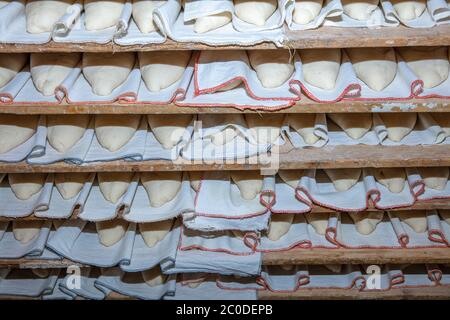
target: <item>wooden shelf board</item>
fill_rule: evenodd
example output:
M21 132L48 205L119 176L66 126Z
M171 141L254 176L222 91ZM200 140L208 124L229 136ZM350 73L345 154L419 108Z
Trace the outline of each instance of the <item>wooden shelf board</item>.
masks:
M72 261L68 259L56 260L52 260L30 259L21 258L19 259L0 259L0 268L6 268L29 269L46 269L51 268L55 269L64 268L74 265L81 267L88 267L88 266L78 263Z

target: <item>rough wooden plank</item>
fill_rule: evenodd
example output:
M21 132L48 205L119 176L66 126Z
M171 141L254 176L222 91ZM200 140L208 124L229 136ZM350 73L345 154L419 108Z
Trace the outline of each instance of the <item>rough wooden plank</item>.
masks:
M51 268L55 269L64 268L75 265L81 267L86 267L88 266L78 263L74 262L68 259L58 260L50 260L28 259L23 258L21 259L0 259L0 267L3 268L29 269L47 269Z

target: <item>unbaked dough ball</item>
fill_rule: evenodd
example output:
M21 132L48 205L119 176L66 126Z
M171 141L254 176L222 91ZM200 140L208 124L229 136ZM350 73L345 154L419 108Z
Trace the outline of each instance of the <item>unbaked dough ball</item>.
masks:
M378 6L380 0L342 0L343 9L345 14L354 19L362 21L369 20L373 12Z
M285 116L281 114L269 114L264 116L256 114L246 114L245 117L250 134L253 138L258 144L272 144L277 141L281 133L281 128L283 124Z
M28 200L33 196L41 191L45 183L48 174L42 173L9 173L8 176L9 184L13 192L18 199L23 200Z
M43 279L48 277L50 274L50 269L31 269L32 273L39 278Z
M167 276L163 274L161 270L159 265L158 265L153 268L142 272L142 277L147 285L151 287L155 287L164 284L167 280Z
M108 1L90 0L84 0L85 22L85 26L86 30L91 31L96 31L105 29L116 26L121 16L122 12L124 8L125 0L112 0Z
M401 20L412 20L418 18L422 15L426 8L426 0L391 0L391 3L399 16Z
M31 115L23 116L8 114L2 114L0 117L0 154L7 153L28 140L35 134L39 120L39 116L35 116Z
M106 200L114 204L126 193L130 184L134 174L130 172L98 172L97 177L98 181L100 190Z
M47 138L51 146L59 152L63 153L71 149L83 136L89 123L90 115L49 115L47 118Z
M398 114L390 113L392 114L385 113L381 113L380 116L387 130L387 134L389 139L395 142L399 142L400 141L413 130L416 124L417 118L417 113L406 113Z
M278 173L279 177L287 184L293 188L296 189L299 184L300 181L304 174L304 170L279 170Z
M404 168L374 168L373 170L375 179L381 184L385 186L390 191L394 193L398 193L402 192L405 186L406 174Z
M271 219L269 224L268 237L271 241L276 241L289 232L289 230L293 222L295 214L272 214Z
M258 78L263 86L267 88L274 88L282 85L291 78L294 71L293 59L290 54L289 50L284 50L278 49L276 50L251 50L247 51L250 63L252 67L256 72Z
M231 22L232 18L232 16L230 12L222 12L220 13L214 14L201 17L200 17L195 20L194 27L194 31L197 33L205 33L209 31L217 29Z
M431 113L431 114L433 118L442 129L447 137L450 137L450 114L446 113Z
M191 56L191 51L150 51L148 52L138 52L139 60L142 79L143 79L148 89L153 92L157 92L167 88L181 79L190 60Z
M369 113L347 113L343 114L328 114L328 117L337 125L351 138L356 140L362 138L372 127L372 115Z
M377 91L381 91L391 84L395 77L397 72L397 61L395 52L393 48L354 48L350 49L346 49L348 55L352 63L353 68L358 78L366 84L370 89Z
M187 128L193 119L193 115L175 114L169 116L165 115L147 115L147 120L151 130L160 144L162 145L164 149L171 149L177 145L181 140L186 131Z
M140 115L96 115L95 120L95 130L96 136L100 144L111 152L117 151L129 142L136 132L139 126L141 117Z
M147 192L150 203L152 207L160 207L169 202L173 200L181 189L182 172L146 172L141 174L140 180L142 184Z
M5 86L21 71L26 64L28 60L28 54L22 53L10 54L12 53L0 53L0 88Z
M354 222L356 228L358 232L364 235L368 235L372 233L376 228L379 223L383 220L384 212L352 212L348 214Z
M329 213L319 212L309 212L304 214L305 217L307 221L313 228L316 233L320 235L325 235L327 227L328 227Z
M234 0L234 7L236 16L243 21L258 26L264 26L267 20L271 17L278 7L277 0Z
M203 173L204 172L198 171L190 171L189 174L190 184L192 189L196 192L198 192L200 189Z
M286 117L286 121L290 127L296 131L303 139L307 144L311 145L317 142L321 138L315 134L316 114L309 114L305 113L303 114L288 114Z
M44 221L35 220L35 221L18 220L14 220L12 225L12 229L13 233L15 239L23 244L26 244L38 237L39 234Z
M438 190L442 190L446 187L449 177L449 167L421 167L417 168L425 184L429 188Z
M36 34L41 33L47 32L51 32L56 22L66 13L69 8L74 2L74 0L53 0L49 1L45 0L28 0L26 4L25 10L26 20L26 28L28 33Z
M240 191L241 196L243 199L250 200L254 199L261 193L263 186L263 178L258 171L231 171L230 174L232 181L236 184Z
M57 189L61 195L65 200L71 199L78 195L82 189L84 185L89 180L90 173L55 173L55 184Z
M220 126L225 126L221 131L213 133L209 135L204 135L204 138L210 139L213 144L217 146L221 146L230 142L240 133L235 127L246 127L247 125L244 116L241 114L225 114L217 115L211 114L209 115L202 115L201 120L204 128L210 128Z
M298 24L302 25L307 24L315 19L319 14L322 8L323 0L295 0L295 5L293 13L293 21Z
M426 211L421 210L410 210L406 211L396 211L395 214L399 219L409 225L414 231L418 233L422 233L426 232L428 228Z
M339 192L348 190L354 186L358 182L362 172L361 168L349 168L345 169L323 169L332 182L337 192Z
M139 230L145 242L148 247L153 247L159 242L165 238L167 234L171 231L173 223L173 218L168 220L148 223L143 223L139 224Z
M300 51L300 55L302 63L302 69L304 80L311 85L318 88L326 90L331 90L335 88L341 65L341 49L308 49Z
M167 3L167 1L151 0L133 0L132 14L133 18L137 25L139 29L142 33L150 33L156 31L158 29L153 20L153 11L158 8Z
M98 235L100 243L105 246L108 247L112 246L121 240L124 236L128 228L128 222L124 220L120 219L116 219L116 220L96 222L96 228Z

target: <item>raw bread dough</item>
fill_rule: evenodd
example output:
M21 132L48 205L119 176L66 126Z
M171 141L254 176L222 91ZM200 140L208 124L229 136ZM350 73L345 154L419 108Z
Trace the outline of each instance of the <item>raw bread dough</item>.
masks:
M95 131L98 142L105 148L111 152L115 152L127 144L137 131L140 123L141 115L122 115L96 115L95 120Z
M251 135L258 144L271 144L277 141L281 133L281 128L283 124L285 116L281 114L268 114L263 116L256 114L246 114L245 117L249 131Z
M165 115L155 115L147 115L147 120L151 130L158 141L164 149L171 149L177 145L181 140L186 131L187 128L193 119L193 115L175 114L169 116Z
M114 204L126 193L130 184L134 174L131 172L98 172L97 177L98 181L100 190L106 200Z
M128 228L128 222L122 219L115 219L117 220L104 221L95 223L100 243L105 246L108 247L112 246L121 240L125 234Z
M336 190L340 192L348 190L354 186L358 182L362 172L361 168L350 168L346 169L323 169L332 182Z
M167 234L171 231L173 223L173 219L169 219L171 220L167 220L149 223L143 223L139 224L139 229L142 236L145 242L148 247L153 247L159 242L165 238Z
M55 185L57 189L61 195L65 200L71 199L78 195L82 189L84 185L89 180L90 173L55 173Z
M279 170L278 173L279 177L287 184L293 188L296 189L300 181L300 180L304 174L304 170Z
M264 26L267 20L271 17L278 7L277 0L234 0L234 7L236 16L243 21L258 26Z
M59 152L63 153L71 149L83 136L89 123L90 117L89 115L49 115L47 118L47 138L51 146Z
M335 88L336 82L340 71L342 55L341 54L341 49L308 49L300 51L300 55L302 63L302 71L304 79L306 82L315 87L326 90L331 90Z
M230 12L223 12L215 14L201 17L200 17L195 20L194 29L195 33L205 33L209 31L217 29L231 22L232 18L232 16Z
M349 49L346 49L348 55L352 63L353 68L358 78L366 84L370 89L377 91L381 91L391 84L395 77L397 72L397 63L396 54L393 48L353 48Z
M303 139L307 144L311 145L317 142L321 138L315 134L316 114L309 114L305 113L303 114L288 114L286 117L286 121L288 125L296 131Z
M200 190L201 182L203 174L203 172L199 171L190 171L189 174L190 180L190 184L193 190L197 192Z
M274 49L276 50L251 50L247 51L250 63L252 67L256 72L257 76L263 87L270 88L278 87L282 85L291 78L295 68L294 67L293 60L288 50Z
M442 190L446 187L449 177L449 167L421 167L417 168L425 184L429 188L438 190Z
M39 278L47 278L50 274L50 269L31 269L32 273L38 277Z
M439 213L442 219L448 223L450 226L450 210L439 210Z
M122 14L124 8L125 0L112 0L108 1L90 0L84 0L85 22L85 26L86 30L90 31L94 31L101 30L116 26Z
M257 195L261 193L263 186L263 177L261 176L259 171L231 171L230 174L232 180L238 187L240 191L241 196L243 199L250 200L255 199Z
M343 114L328 114L328 117L336 124L351 138L356 140L362 138L372 127L372 114L368 113L347 113Z
M219 132L217 132L208 136L204 136L204 138L210 138L212 143L217 146L220 146L232 141L240 132L235 128L238 126L245 128L247 125L244 116L241 114L230 114L216 115L210 114L212 115L204 115L202 119L204 128L208 127L209 128L217 126L226 126Z
M333 273L337 274L341 273L342 270L342 266L344 265L336 264L326 264L323 266Z
M406 211L396 211L395 214L399 219L410 226L414 231L418 233L422 233L426 232L428 228L426 211L421 210L410 210Z
M314 20L319 14L322 8L323 4L323 0L295 0L295 5L293 13L293 21L298 24L304 25Z
M26 28L28 33L36 34L40 33L51 32L56 22L66 13L69 8L74 2L73 0L53 0L49 1L45 0L28 0L25 7L26 23Z
M148 0L133 0L133 4L132 11L133 18L137 25L139 29L142 33L150 33L156 31L158 29L153 20L153 11L158 8L165 4L168 1Z
M15 239L23 244L27 244L38 236L44 221L36 221L14 220L12 225L12 229L13 233Z
M442 129L447 137L450 137L450 114L446 113L433 113L431 114L433 118Z
M381 113L379 114L387 130L387 134L389 139L395 142L399 142L400 141L413 130L416 124L417 118L417 114L415 113L390 114L386 113Z
M7 53L0 53L0 88L6 86L24 67L28 60L28 54L22 53L13 54Z
M23 116L8 114L2 114L0 117L0 154L8 152L25 142L29 139L35 134L39 120L39 116L35 116L31 115Z
M159 265L157 265L157 266L149 270L143 271L142 274L142 278L144 279L145 283L151 287L155 287L164 284L167 280L167 276L163 274L162 273Z
M412 20L418 18L422 15L426 8L426 0L390 0L390 1L394 8L397 13L402 20Z
M354 19L362 21L369 20L373 12L378 6L380 0L342 0L341 2L343 7L344 13L350 17Z
M122 52L120 53L84 53L82 61L82 70L85 77L91 86L94 94L101 96L109 96L117 88L125 82L130 74L135 64L135 53L131 52Z
M409 67L419 79L423 81L425 88L432 88L439 85L449 77L450 66L447 47L407 47L398 49L401 55Z
M48 174L42 173L9 173L8 176L9 184L13 192L18 199L23 200L27 200L36 194L40 192L44 185Z
M142 184L147 192L151 207L160 207L169 202L173 200L181 189L182 172L142 172L140 179Z
M66 78L77 65L80 60L80 53L31 53L30 58L31 77L37 90L47 97L55 94L55 90Z
M400 193L404 189L405 185L406 174L404 168L374 168L373 170L375 179L381 184L388 188L390 192L396 193Z
M142 80L143 79L148 89L153 92L158 92L169 87L181 79L190 60L191 56L191 51L151 51L147 52L138 52Z
M328 226L329 217L329 213L324 213L318 212L316 213L310 212L304 214L305 217L307 221L314 229L316 233L320 235L324 235L326 234L326 230Z
M358 232L364 235L368 235L372 233L376 228L379 223L383 220L384 212L350 212L349 214L352 220L354 221L356 229Z
M295 214L272 214L271 219L269 224L268 237L271 241L276 241L289 232L289 230L293 222Z

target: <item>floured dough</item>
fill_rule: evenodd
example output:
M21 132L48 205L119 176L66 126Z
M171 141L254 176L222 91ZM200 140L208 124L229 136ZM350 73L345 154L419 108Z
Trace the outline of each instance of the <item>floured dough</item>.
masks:
M131 52L121 52L119 53L84 53L82 61L82 70L85 77L91 86L94 94L101 96L107 96L113 93L112 92L126 81L135 64L135 53Z
M181 140L186 131L187 128L192 121L193 115L175 114L169 116L165 115L158 115L154 114L152 115L147 115L147 120L151 130L160 144L162 145L164 149L171 149L177 145Z
M231 171L230 174L232 180L238 187L240 191L241 196L243 199L250 200L255 199L257 195L261 193L263 186L263 178L258 171Z
M362 21L369 20L373 12L378 6L380 0L342 0L343 9L345 14L354 19Z
M21 71L27 62L28 58L28 55L24 53L13 54L7 53L0 53L0 88L5 86Z
M47 138L51 146L59 152L63 153L71 149L83 136L88 125L90 117L89 115L49 115L47 118Z
M73 0L53 0L49 1L45 0L28 0L25 7L26 23L26 28L28 33L37 34L39 33L50 32L52 31L55 24L67 11L74 2Z
M203 172L199 171L191 171L189 172L190 184L191 186L194 191L198 192L200 189Z
M293 13L293 21L298 24L302 25L307 24L315 19L319 14L322 8L323 0L295 0L295 5Z
M146 172L141 174L140 180L142 184L146 190L149 198L150 203L152 207L160 207L169 202L173 200L181 189L182 172Z
M139 52L138 56L140 65L141 75L148 89L153 92L157 92L169 87L181 79L190 60L191 56L191 51L150 51L148 52Z
M145 242L148 247L153 247L159 242L165 238L167 234L171 231L173 223L172 219L169 220L159 221L158 222L144 223L139 224L139 229L142 236Z
M438 190L442 190L446 187L449 177L449 167L421 167L417 169L425 184L429 188Z
M290 186L295 189L296 189L300 181L300 180L304 174L304 170L280 170L279 169L278 174L283 181Z
M450 225L450 210L445 210L441 209L440 211L439 209L439 213L441 217L444 221Z
M151 287L155 287L164 284L167 280L167 276L163 274L162 273L160 268L158 264L157 266L149 270L144 271L142 272L142 276L146 284L150 286Z
M413 130L416 124L417 118L417 113L408 113L396 114L392 113L390 114L386 113L382 113L378 116L380 116L387 130L387 134L389 139L395 142L399 142L400 141Z
M303 114L289 114L286 116L286 120L289 126L299 133L303 139L307 144L311 145L317 142L321 138L315 134L316 116L315 114L309 114L305 113Z
M31 77L37 90L47 97L55 94L55 90L67 77L70 73L77 65L80 60L80 54L76 53L32 53L30 56Z
M121 16L122 12L124 8L125 0L112 0L108 1L90 0L84 0L85 22L85 26L86 30L91 31L101 30L116 26Z
M372 127L372 115L369 113L347 113L343 114L328 114L328 117L336 124L351 138L356 140L362 138Z
M23 244L29 243L31 241L36 238L39 234L44 221L30 221L18 220L14 220L12 225L12 229L13 233L15 239Z
M305 217L308 223L312 226L316 233L320 235L324 235L326 234L326 230L328 226L329 217L329 213L319 212L316 213L310 212L304 214Z
M239 132L235 127L241 127L245 128L247 125L244 116L241 114L225 114L221 115L203 115L202 119L204 128L208 127L209 128L217 126L226 126L220 131L207 136L205 134L204 138L210 138L212 143L217 146L220 146L232 141L238 134Z
M272 15L276 10L278 5L276 0L234 0L234 7L236 16L243 21L258 26L264 26L266 22Z
M116 220L96 222L96 228L98 235L100 243L105 246L108 247L112 246L121 240L125 234L128 228L128 222L124 220L120 219L116 219Z
M245 117L249 131L251 135L258 144L271 144L277 141L281 133L281 128L283 124L285 115L280 114L270 114L264 116L256 114L246 114Z
M377 91L381 91L391 84L395 77L397 72L397 63L396 54L393 48L354 48L350 49L346 49L348 55L352 63L353 68L358 78L364 82L370 89Z
M134 174L129 172L99 172L97 175L100 190L106 200L114 204L126 193L130 184Z
M139 29L142 33L150 33L156 31L158 29L153 20L153 11L158 8L165 4L168 1L148 0L133 0L133 4L132 11L133 18L137 25Z
M105 148L112 152L117 151L129 142L136 132L140 123L141 115L96 115L95 120L95 131L98 142Z
M217 29L231 22L232 18L232 16L230 12L223 12L215 14L201 17L200 17L195 20L194 29L195 33L205 33L209 31Z
M78 195L81 190L86 182L88 182L89 177L91 173L55 173L55 184L57 189L61 195L65 200L71 199Z
M23 200L28 200L34 195L41 191L45 183L48 174L42 173L9 173L8 176L10 186L13 192L18 199Z
M294 71L294 67L293 60L288 50L275 49L277 50L251 50L247 51L250 63L252 67L256 72L258 78L263 86L267 88L274 88L280 86L290 79Z
M354 186L358 182L362 172L361 168L350 168L346 169L323 169L333 183L336 190L340 192L348 190Z
M426 212L421 210L409 210L407 211L396 211L395 214L399 219L409 225L415 232L420 233L426 232L428 228Z
M31 269L32 273L38 277L39 278L47 278L50 274L50 269Z
M22 144L32 137L36 132L39 119L39 116L35 116L31 115L23 116L8 114L2 114L0 117L0 154L9 152L18 146Z
M381 184L385 186L390 191L394 193L401 193L405 186L406 174L404 168L374 168L373 170L375 179Z
M450 137L450 114L446 113L433 113L431 114L433 118L442 129L447 137Z
M293 222L295 214L272 214L271 219L269 224L268 237L271 241L276 241L289 232L289 230Z
M308 49L300 51L300 53L302 64L302 71L304 79L306 82L315 87L326 90L332 90L336 84L340 69L342 56L341 53L341 49Z
M364 235L368 235L372 233L376 228L379 223L383 220L384 212L350 212L349 214L352 220L354 221L356 229L358 232Z
M394 8L397 13L402 20L412 20L418 18L422 15L426 8L426 0L390 0L390 1Z

